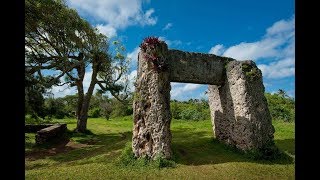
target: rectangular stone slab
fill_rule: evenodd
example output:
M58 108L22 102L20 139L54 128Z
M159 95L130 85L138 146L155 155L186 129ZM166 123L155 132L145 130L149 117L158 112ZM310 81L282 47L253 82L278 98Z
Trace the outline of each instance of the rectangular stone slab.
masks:
M194 83L201 84L211 84L218 85L222 84L224 80L223 75L224 67L227 62L234 60L235 59L230 58L217 56L213 54L208 54L189 52L185 52L178 50L169 50L168 53L169 71L170 75L169 75L171 83L172 82Z
M53 138L58 137L63 134L66 130L67 129L67 125L65 124L55 124L55 125L42 129L38 131L35 137L36 139L36 143L38 144L42 144L52 139Z
M35 133L40 130L48 127L54 125L52 124L25 124L25 133Z

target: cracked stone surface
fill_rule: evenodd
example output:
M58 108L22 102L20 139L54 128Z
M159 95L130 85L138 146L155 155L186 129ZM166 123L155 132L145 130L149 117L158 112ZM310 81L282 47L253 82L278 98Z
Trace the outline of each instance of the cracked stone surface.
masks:
M214 135L219 140L245 151L253 149L261 148L269 143L273 141L273 137L274 129L268 107L267 101L264 95L264 89L261 72L257 67L253 61L232 61L227 65L226 70L225 81L223 85L209 85L208 89L209 91L208 96L211 113Z
M140 157L147 156L155 159L158 155L169 159L172 155L171 146L171 138L170 125L171 121L170 104L170 92L171 88L169 78L169 71L159 72L155 71L152 67L153 65L151 62L147 61L143 52L140 52L138 56L138 72L136 84L135 98L133 103L134 113L133 112L134 122L132 144L133 151L136 157ZM167 54L167 45L163 43L162 54Z
M170 124L171 123L170 102L170 82L181 82L188 83L209 84L208 91L208 97L212 120L213 136L224 143L234 146L244 151L261 148L273 141L274 128L272 125L271 118L266 99L264 95L264 89L261 72L253 61L237 61L231 58L222 57L210 54L185 52L177 50L168 50L166 43L161 43L161 47L158 49L161 60L167 63L168 69L164 71L156 71L153 67L153 63L147 60L145 52L141 51L138 55L138 68L133 106L133 113L134 121L132 143L132 147L135 157L142 157L147 156L154 159L159 156L169 159L172 157Z

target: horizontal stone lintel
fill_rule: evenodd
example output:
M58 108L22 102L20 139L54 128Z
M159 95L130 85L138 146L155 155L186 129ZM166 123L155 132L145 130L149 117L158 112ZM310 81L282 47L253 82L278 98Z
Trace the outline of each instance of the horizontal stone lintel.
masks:
M213 54L209 54L190 52L186 52L178 50L168 50L168 59L170 75L169 76L171 82L175 82L190 83L219 85L223 83L224 80L223 75L224 68L227 63L234 60L234 59L226 57L217 56Z

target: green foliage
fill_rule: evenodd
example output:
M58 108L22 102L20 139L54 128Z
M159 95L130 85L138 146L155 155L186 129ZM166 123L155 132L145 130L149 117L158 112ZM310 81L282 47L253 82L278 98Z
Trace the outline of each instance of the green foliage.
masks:
M43 94L46 93L47 88L43 85L38 77L34 75L26 74L25 77L25 113L27 114L31 114L33 119L38 119L39 117L43 119L45 116L45 112L44 99Z
M172 118L176 119L193 120L203 120L210 119L210 112L208 102L205 100L200 100L194 99L196 100L190 99L189 101L183 102L175 101L177 100L171 101L170 105L172 116Z
M202 118L202 116L201 112L198 111L194 109L185 109L181 111L179 115L180 120L181 119L190 120L198 120Z
M259 69L248 64L242 64L242 71L245 72L246 76L250 78L252 80L256 79L256 78L260 77L260 74Z
M132 145L131 147L132 143L130 142L128 142L125 146L121 153L121 155L117 158L116 162L118 165L125 166L129 166L133 165L136 160L136 157L135 159L132 149Z
M133 114L133 110L132 105L131 103L124 103L119 101L115 99L112 99L111 103L112 107L111 117L122 117L126 116L131 115Z
M26 114L25 117L25 124L40 124L51 123L52 121L52 119L45 118L43 119L35 117L30 114Z
M86 117L87 114L80 114L88 112L89 104L95 85L98 85L104 93L108 91L114 96L120 97L120 92L126 92L127 83L120 80L124 76L127 71L128 63L123 55L125 48L119 43L114 43L115 47L109 49L109 45L108 38L79 16L76 10L68 7L65 1L57 0L25 0L25 68L27 76L37 76L39 83L47 88L57 85L61 86L66 84L72 87L76 86L78 91L76 102L76 108L73 107L75 98L71 98L72 102L68 102L68 106L62 106L57 109L54 104L49 104L47 113L50 117L54 115L57 118L62 118L67 115L72 117L77 110L78 116L82 116ZM42 97L39 93L35 96L28 96L27 111L31 112L36 111L39 115L41 110L35 110L33 105L38 103L41 108ZM86 69L90 64L92 68L92 79L96 80L91 82L86 93L84 87L83 82L86 71ZM86 127L84 123L86 119L78 118L79 122L77 127L79 131L84 131ZM30 101L31 97L37 97L37 102ZM55 73L44 73L44 71L50 71Z
M88 116L92 118L96 118L101 117L101 113L100 115L101 109L97 107L94 108L89 110L88 115Z
M157 157L153 160L147 157L137 158L135 158L132 149L132 143L130 142L128 142L125 147L122 151L121 154L116 161L116 164L125 167L139 167L137 168L143 167L156 168L175 167L176 165L176 163L172 160L168 160L160 156Z
M293 122L295 118L295 103L294 99L291 98L282 94L276 93L275 94L265 93L265 95L267 99L270 112L271 115L274 120L282 120L288 122Z
M62 119L66 116L67 116L66 105L63 98L49 98L45 100L46 114L49 118L55 117L53 118Z
M175 161L166 159L160 156L158 156L158 158L157 156L153 162L152 162L154 167L161 168L176 167L176 163Z

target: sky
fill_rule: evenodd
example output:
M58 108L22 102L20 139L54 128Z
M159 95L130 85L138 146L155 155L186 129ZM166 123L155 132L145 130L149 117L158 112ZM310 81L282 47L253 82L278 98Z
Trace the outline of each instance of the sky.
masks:
M294 1L290 0L240 0L229 0L225 1L211 0L178 0L96 0L67 0L68 7L78 10L79 15L112 40L119 40L126 48L126 56L131 59L129 71L129 79L134 82L137 70L137 55L139 51L139 46L145 37L155 36L165 41L170 49L176 49L193 52L209 53L233 58L239 60L253 60L262 71L264 84L266 92L274 93L281 89L285 90L289 96L295 97L295 16ZM172 83L171 99L183 100L206 98L207 85L183 83ZM56 98L75 93L75 89L69 89L65 87L55 87L52 91ZM91 72L89 68L84 83L86 89L89 84ZM135 86L131 85L131 91Z

